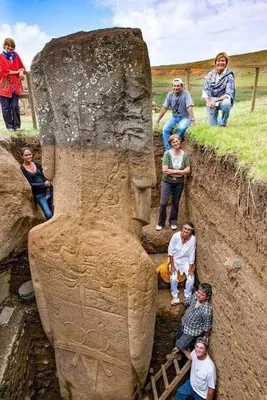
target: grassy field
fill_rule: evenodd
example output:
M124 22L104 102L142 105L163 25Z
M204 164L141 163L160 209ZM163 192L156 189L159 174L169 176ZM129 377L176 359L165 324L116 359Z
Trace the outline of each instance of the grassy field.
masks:
M212 68L212 60L207 60L191 63L190 67L192 71L190 78L190 83L192 86L192 94L195 104L195 114L197 125L188 129L188 135L191 140L195 141L204 146L215 148L218 155L223 156L230 154L237 154L239 166L248 166L248 179L255 180L267 180L267 90L260 87L267 85L267 51L259 51L261 52L249 53L235 56L231 56L229 65L235 72L237 86L252 86L254 78L254 68L242 69L242 65L261 65L255 110L252 114L250 111L252 89L241 90L237 89L237 100L232 110L227 128L208 127L206 120L206 116L204 102L200 99L203 79L208 70ZM167 93L171 88L172 79L176 76L184 78L182 69L186 65L180 64L170 66L152 67L153 96L158 106L161 106ZM13 133L15 136L24 134L31 135L37 135L38 131L32 129L31 117L22 116L22 126L23 130L19 134ZM0 136L4 137L11 135L4 127L3 121L0 118ZM156 128L155 134L160 134L164 121L171 115L167 113ZM154 120L157 118L155 113L153 115Z
M267 115L266 111L267 107L267 96L257 100L256 112L250 113L250 101L245 101L235 104L231 112L227 128L208 127L206 120L205 107L195 107L196 126L188 128L188 135L190 139L206 147L215 148L216 152L219 156L226 156L230 154L236 154L238 159L239 166L244 166L248 167L248 171L247 178L251 180L267 180ZM169 111L164 117L156 128L156 134L160 134L163 124L171 116ZM152 116L156 121L156 113Z
M195 106L201 106L204 104L201 96L202 87L204 78L208 71L213 68L213 60L206 60L187 64L178 64L166 66L152 67L153 99L160 108L168 91L170 91L173 78L177 76L185 80L185 73L184 68L190 66L190 90ZM252 87L254 83L255 68L244 68L242 67L255 65L260 66L260 70L258 84L257 97L259 98L267 95L267 88L263 88L263 86L267 86L267 50L252 53L248 53L230 57L229 66L235 73L237 90L236 97L236 102L246 101L251 99L252 91ZM240 89L243 85L247 88Z

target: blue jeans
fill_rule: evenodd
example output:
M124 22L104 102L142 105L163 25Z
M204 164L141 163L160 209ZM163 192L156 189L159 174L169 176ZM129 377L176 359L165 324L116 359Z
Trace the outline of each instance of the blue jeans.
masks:
M187 397L193 397L194 399L195 400L203 400L203 398L196 393L193 389L190 382L190 379L188 379L178 390L176 393L175 400L185 400L189 398Z
M170 149L171 147L168 142L168 140L171 134L171 130L177 125L177 135L181 137L182 139L184 138L186 129L190 126L191 122L190 118L184 117L173 116L171 119L166 122L163 128L162 134L163 136L163 143L165 151Z
M216 107L212 108L206 107L207 111L208 118L208 122L210 126L226 126L227 124L227 120L228 120L231 108L232 107L231 102L229 99L225 99L221 101L220 101ZM221 118L219 118L219 111L221 111Z
M50 199L46 199L46 194L38 194L34 197L36 197L36 200L43 212L46 218L47 219L48 219L52 218L53 214L53 196L51 192L51 196Z

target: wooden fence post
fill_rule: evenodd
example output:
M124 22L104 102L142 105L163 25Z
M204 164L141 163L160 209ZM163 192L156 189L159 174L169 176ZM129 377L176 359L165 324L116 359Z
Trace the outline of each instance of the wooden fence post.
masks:
M31 80L30 72L26 72L28 88L29 92L29 102L31 110L33 126L34 129L37 129L37 121L35 109L34 100L32 89Z
M258 79L260 67L256 67L255 70L254 84L253 89L252 97L251 108L251 112L253 112L255 108L256 93L257 91Z
M189 91L190 89L190 68L186 68L185 71L185 89Z

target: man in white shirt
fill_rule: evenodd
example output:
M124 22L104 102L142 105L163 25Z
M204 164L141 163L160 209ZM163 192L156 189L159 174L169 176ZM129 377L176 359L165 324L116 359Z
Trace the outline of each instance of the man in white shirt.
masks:
M181 231L178 232L173 235L169 244L168 250L168 254L170 261L170 274L171 294L172 298L171 303L173 305L179 304L178 292L178 273L181 277L181 275L186 274L186 281L184 294L187 299L192 295L193 286L194 286L195 259L196 239L194 235L194 225L190 222L186 222L183 226Z
M175 397L175 400L185 400L192 397L196 400L210 400L214 399L215 392L216 378L216 370L215 366L213 362L208 354L208 343L207 338L201 337L196 340L195 349L190 353L189 351L183 350L188 359L192 361L191 369L190 374L190 379L185 382L178 390Z

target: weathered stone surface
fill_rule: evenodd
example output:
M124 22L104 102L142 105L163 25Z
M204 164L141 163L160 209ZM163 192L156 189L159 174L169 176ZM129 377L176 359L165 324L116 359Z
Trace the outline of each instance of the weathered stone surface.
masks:
M152 261L142 248L138 236L143 225L149 223L151 187L155 179L152 137L151 104L151 78L147 50L138 29L112 29L78 34L51 41L35 59L32 66L32 73L43 147L43 162L46 174L54 182L55 194L55 215L49 222L33 229L29 237L30 263L35 291L44 329L54 346L62 397L72 396L74 400L115 399L122 400L138 398L141 386L144 382L150 361L153 342L155 315L155 292L156 276Z
M40 214L38 213L33 201L30 188L28 183L22 174L18 163L14 158L11 153L1 146L0 147L0 205L0 262L11 254L15 254L20 252L27 247L27 238L29 230L40 220Z

